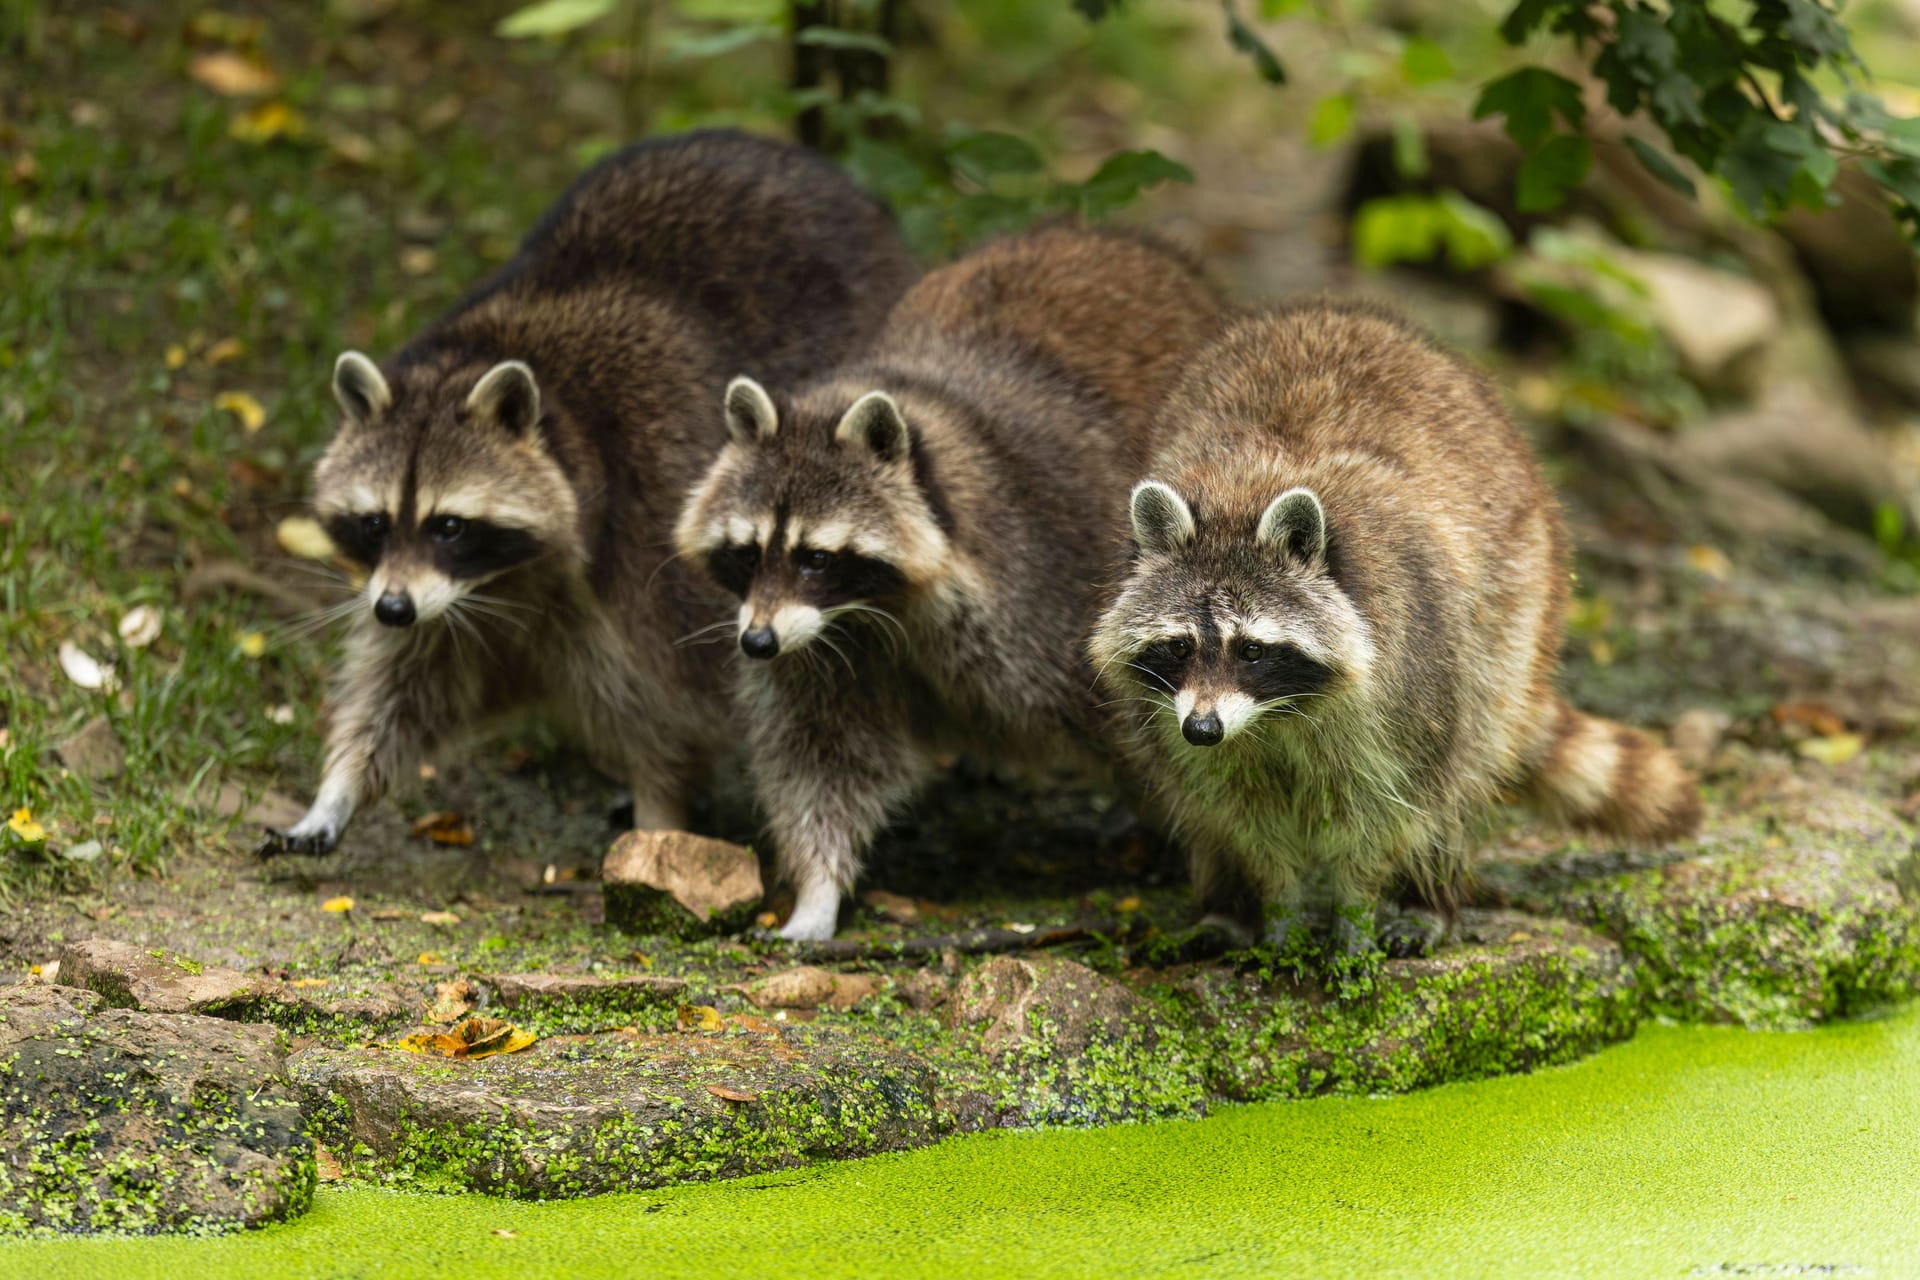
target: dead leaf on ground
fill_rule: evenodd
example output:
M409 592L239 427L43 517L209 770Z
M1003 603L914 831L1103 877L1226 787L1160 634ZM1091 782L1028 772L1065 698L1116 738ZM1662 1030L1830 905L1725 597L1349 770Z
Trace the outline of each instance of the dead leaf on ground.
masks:
M449 811L437 811L423 816L412 823L409 833L415 837L428 837L437 845L469 846L474 843L474 834L470 825L460 814Z
M1861 734L1843 733L1828 737L1809 738L1797 744L1796 749L1801 756L1829 766L1839 766L1847 763L1859 755L1865 746L1865 739Z
M537 1035L502 1020L472 1016L445 1033L421 1033L405 1037L396 1046L408 1052L452 1058L476 1059L524 1050L537 1042Z
M884 919L897 923L907 924L917 922L921 915L913 899L899 894L876 889L868 892L862 896L862 901Z
M239 420L246 434L252 434L260 430L266 419L266 412L258 400L249 393L242 391L219 392L214 398L213 405L216 410L233 413Z
M209 366L215 366L238 358L244 354L246 349L244 342L236 337L228 337L216 341L207 347L201 355L202 362Z
M305 135L307 127L305 117L285 102L272 101L259 104L233 119L229 127L229 135L237 141L259 144L264 144L281 138L296 139Z
M422 913L418 916L419 922L431 925L456 925L461 923L461 918L451 911L441 910Z
M1824 704L1812 701L1802 701L1775 704L1771 710L1772 718L1781 725L1799 725L1823 737L1837 737L1847 732L1845 722L1839 714Z
M709 1006L684 1005L679 1007L676 1017L679 1026L684 1029L706 1031L719 1031L724 1028L725 1020L716 1008Z
M355 902L352 897L342 895L325 900L321 905L321 911L331 913L348 913L354 909Z
M375 921L389 922L403 920L411 913L404 910L395 908L385 908L372 912L370 918Z
M227 50L196 55L189 67L189 74L195 81L221 95L229 97L253 97L271 93L280 86L280 76L264 62Z
M288 984L292 987L300 989L309 989L328 986L332 980L324 977L308 977L293 980Z
M316 1143L315 1150L318 1180L323 1183L338 1181L345 1176L344 1168L336 1157L323 1146Z
M335 545L318 521L308 516L290 516L280 521L275 527L275 539L280 548L291 555L312 560L328 560L336 553Z
M705 1085L706 1090L715 1097L731 1102L746 1103L757 1101L758 1094L709 1083Z
M463 978L436 983L434 999L429 1004L424 1021L430 1024L452 1023L471 1013L476 995L476 990L470 981Z

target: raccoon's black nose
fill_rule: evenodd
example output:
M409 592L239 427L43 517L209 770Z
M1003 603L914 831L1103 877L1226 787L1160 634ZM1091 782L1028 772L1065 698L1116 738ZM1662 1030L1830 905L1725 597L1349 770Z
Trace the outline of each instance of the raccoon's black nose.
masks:
M750 629L742 633L739 640L741 651L749 657L757 659L770 659L779 652L779 641L774 631L769 627L762 626Z
M1216 714L1210 712L1204 715L1188 714L1182 725L1183 736L1189 743L1199 746L1217 745L1224 738L1224 726Z
M388 626L403 627L411 625L416 620L416 610L410 595L402 592L387 592L379 597L374 607L374 613L378 621Z

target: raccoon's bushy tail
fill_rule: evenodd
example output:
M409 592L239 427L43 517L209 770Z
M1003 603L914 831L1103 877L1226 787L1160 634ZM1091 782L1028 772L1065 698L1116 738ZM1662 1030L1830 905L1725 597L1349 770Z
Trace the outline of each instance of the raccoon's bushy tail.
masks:
M1546 816L1570 826L1639 844L1655 845L1687 837L1698 831L1702 814L1697 782L1670 752L1640 731L1585 714L1561 702L1548 734L1535 772L1528 782L1529 799Z

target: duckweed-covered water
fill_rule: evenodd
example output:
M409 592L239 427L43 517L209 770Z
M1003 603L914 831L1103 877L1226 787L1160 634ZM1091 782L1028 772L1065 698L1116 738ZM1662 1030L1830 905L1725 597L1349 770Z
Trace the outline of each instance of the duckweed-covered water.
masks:
M1659 1027L1580 1065L1393 1098L1235 1107L1204 1120L1107 1129L972 1136L919 1152L731 1182L554 1204L325 1187L311 1215L285 1227L209 1240L74 1240L0 1244L0 1276L56 1280L379 1278L882 1276L961 1278L1172 1276L1920 1276L1920 1006L1885 1019L1796 1034Z

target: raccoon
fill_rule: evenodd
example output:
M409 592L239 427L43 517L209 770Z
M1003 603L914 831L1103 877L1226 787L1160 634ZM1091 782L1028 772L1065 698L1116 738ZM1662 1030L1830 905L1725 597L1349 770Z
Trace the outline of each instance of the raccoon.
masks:
M679 551L740 600L734 624L743 656L737 692L752 774L797 905L782 931L787 938L829 938L866 846L891 812L914 795L942 751L965 750L1002 764L1103 770L1088 671L1073 644L1092 622L1096 583L1113 570L1125 537L1118 511L1144 460L1152 410L1221 310L1216 293L1193 264L1157 241L1059 224L992 244L925 278L900 302L868 356L788 394L771 394L752 378L733 381L724 400L731 441L691 494L675 532Z
M742 368L772 379L801 378L858 350L918 273L887 211L825 161L794 147L733 132L700 132L635 144L581 176L526 237L515 258L383 366L351 350L338 359L332 388L345 420L315 469L314 504L334 543L367 574L333 694L324 776L311 810L288 830L268 832L261 853L327 853L352 818L438 741L500 713L538 707L552 713L602 767L632 785L636 826L678 828L703 768L730 740L723 661L708 647L676 645L717 607L714 590L668 555L679 498L718 452L726 432L711 402Z
M1087 650L1110 696L1133 698L1115 733L1188 849L1201 902L1217 910L1257 908L1268 941L1283 948L1305 937L1307 890L1323 888L1333 902L1336 958L1376 952L1376 905L1388 884L1410 881L1443 906L1462 877L1476 821L1505 788L1528 793L1550 817L1633 842L1663 842L1689 835L1701 819L1696 784L1670 754L1640 733L1572 710L1554 689L1570 573L1562 516L1529 448L1486 379L1392 314L1356 304L1310 303L1240 317L1190 365L1163 411L1166 438L1129 503L1136 556L1094 626ZM1419 950L1432 941L1430 926L1404 915L1387 920L1387 950Z

